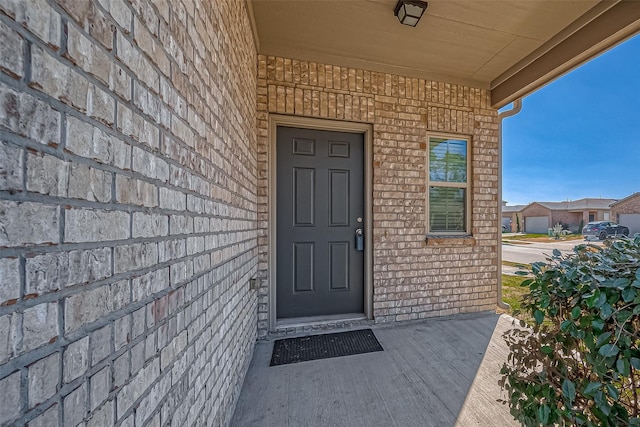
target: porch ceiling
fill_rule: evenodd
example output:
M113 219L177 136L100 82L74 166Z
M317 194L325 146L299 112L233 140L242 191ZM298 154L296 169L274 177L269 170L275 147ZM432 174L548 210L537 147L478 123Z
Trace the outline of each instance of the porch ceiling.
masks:
M376 70L491 89L493 106L500 107L529 93L634 34L640 30L640 1L604 1L600 0L564 1L511 0L501 1L455 0L432 0L417 27L413 28L400 24L394 14L395 0L352 0L344 1L288 0L248 0L255 24L255 30L260 53Z

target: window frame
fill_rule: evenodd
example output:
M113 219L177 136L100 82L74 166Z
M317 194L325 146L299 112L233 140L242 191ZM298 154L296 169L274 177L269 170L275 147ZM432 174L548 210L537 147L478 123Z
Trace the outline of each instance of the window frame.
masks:
M472 172L472 137L464 134L438 133L428 132L426 140L426 172L425 211L427 236L432 236L443 237L450 236L454 237L471 236L471 218L472 214L471 210L472 182L469 182L473 179ZM463 141L466 141L466 182L431 181L430 176L430 154L431 140L434 138L440 138ZM430 204L430 191L431 187L454 188L459 188L464 189L465 193L464 210L464 231L431 231Z

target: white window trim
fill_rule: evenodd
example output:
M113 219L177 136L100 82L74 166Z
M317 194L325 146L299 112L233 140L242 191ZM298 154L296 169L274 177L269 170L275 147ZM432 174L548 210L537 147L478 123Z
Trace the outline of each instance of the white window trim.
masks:
M439 133L428 133L426 147L426 169L425 213L427 236L431 236L444 237L449 236L454 237L471 236L471 222L472 216L471 207L472 183L473 179L472 170L472 138L468 135ZM467 177L466 183L459 183L443 182L439 181L435 182L430 182L430 138L443 138L461 140L467 141L467 163L466 167ZM448 231L430 231L430 211L429 190L431 186L458 188L465 188L465 230L460 232Z

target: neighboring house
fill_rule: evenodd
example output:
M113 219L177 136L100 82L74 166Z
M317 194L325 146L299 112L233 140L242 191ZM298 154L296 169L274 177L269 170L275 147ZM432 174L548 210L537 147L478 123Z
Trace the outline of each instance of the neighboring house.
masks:
M517 226L519 220L521 229L520 231L524 231L523 224L523 220L521 212L528 205L515 205L511 206L503 205L502 210L502 224L507 226L508 231L513 232L517 232Z
M524 225L523 230L528 233L547 233L548 229L559 223L563 225L573 232L580 232L580 226L592 221L610 220L609 205L617 200L615 199L589 198L585 198L573 201L557 202L533 202L522 209L521 214L524 220Z
M611 220L628 227L631 236L637 233L640 233L640 192L637 192L625 198L615 202L610 205L611 213Z
M339 2L204 0L26 0L0 2L0 376L1 425L228 425L258 337L373 322L397 322L494 309L499 298L500 125L498 110L637 32L640 2L479 2L475 0L432 3L416 29L398 23L392 3L360 0Z

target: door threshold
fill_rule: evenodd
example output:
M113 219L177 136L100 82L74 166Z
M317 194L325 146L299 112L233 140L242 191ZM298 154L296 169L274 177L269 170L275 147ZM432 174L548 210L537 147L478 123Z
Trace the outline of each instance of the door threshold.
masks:
M283 334L306 332L349 327L367 324L368 321L364 313L349 313L345 314L316 316L280 319L276 321L274 333L278 335Z

